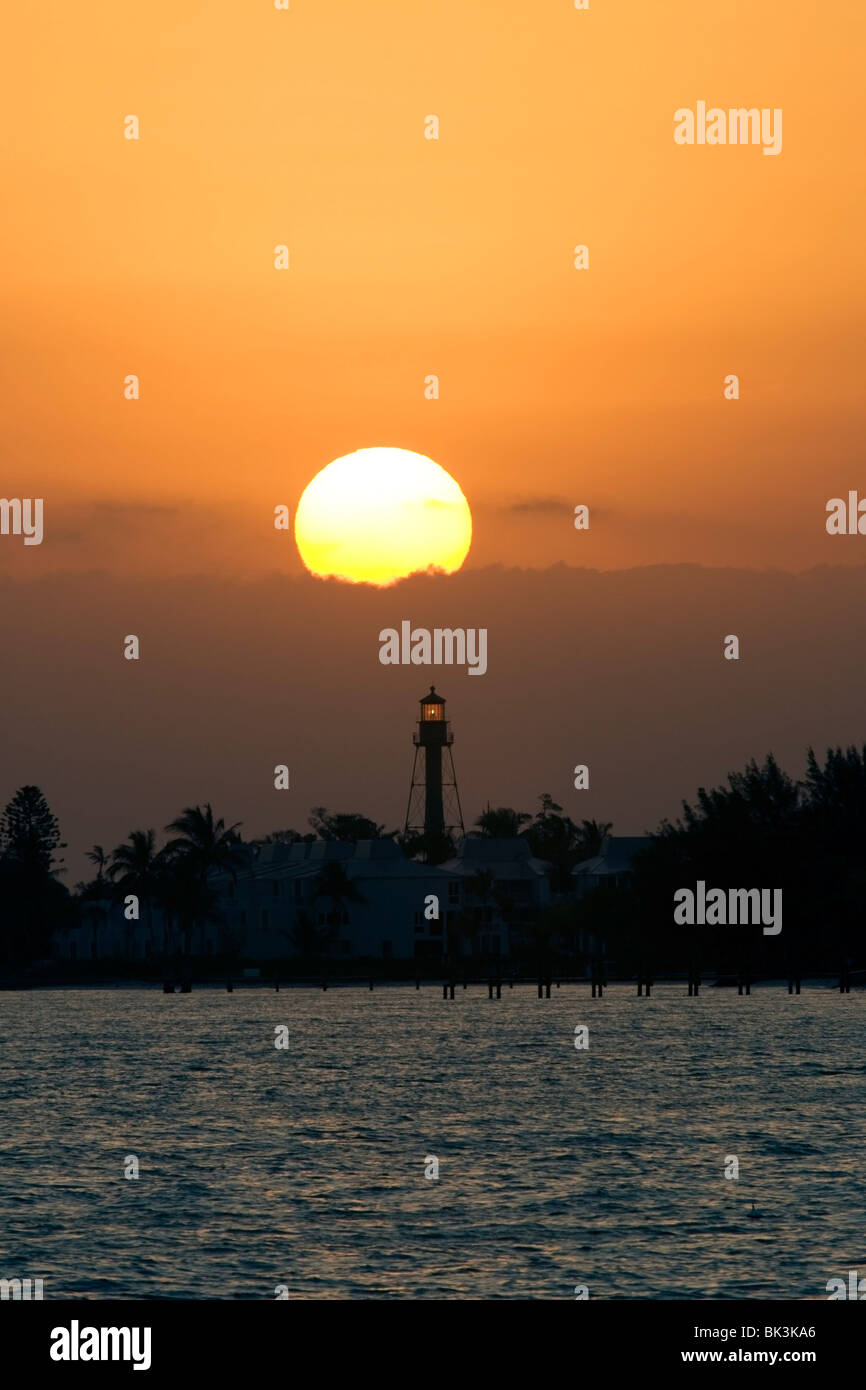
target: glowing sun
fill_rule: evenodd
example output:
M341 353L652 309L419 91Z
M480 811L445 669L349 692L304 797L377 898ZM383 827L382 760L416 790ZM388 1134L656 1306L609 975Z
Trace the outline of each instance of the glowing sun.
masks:
M460 568L470 548L472 533L471 511L460 487L445 469L423 455L402 448L378 447L357 450L328 464L312 480L301 495L295 517L295 541L304 564L314 575L385 586L416 572L431 569L452 573Z

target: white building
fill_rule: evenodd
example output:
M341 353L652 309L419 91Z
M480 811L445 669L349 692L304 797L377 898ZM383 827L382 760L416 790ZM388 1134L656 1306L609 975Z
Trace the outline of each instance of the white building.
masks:
M503 838L471 836L462 841L454 858L443 863L442 869L461 881L459 900L463 902L463 918L475 919L476 927L474 946L477 953L484 955L508 955L515 943L510 938L519 931L522 919L533 911L551 903L550 875L552 865L533 856L525 837ZM470 942L464 941L464 950L468 950Z
M459 905L460 880L443 869L408 860L393 839L350 842L324 841L262 845L248 867L235 876L221 875L211 881L220 893L226 926L242 956L262 959L308 954L345 957L398 958L442 954L450 917Z
M600 855L578 863L572 871L577 896L581 897L596 888L603 886L622 888L630 886L633 870L633 860L638 853L648 848L652 841L651 837L628 837L607 835L602 843Z

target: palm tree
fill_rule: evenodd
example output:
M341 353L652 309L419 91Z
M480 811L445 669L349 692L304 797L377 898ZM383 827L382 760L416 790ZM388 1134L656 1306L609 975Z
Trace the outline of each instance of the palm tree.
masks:
M605 823L594 820L588 820L584 819L581 823L578 834L580 843L580 860L594 858L601 854L604 841L612 829L612 823Z
M182 937L184 954L189 955L195 926L199 926L201 954L204 954L204 932L207 925L223 922L218 893L198 872L191 858L177 854L167 858L160 884L160 897L165 919L164 940L164 952L168 951L169 929L179 928Z
M520 834L522 826L532 819L528 813L519 812L507 807L492 808L489 803L474 823L481 835L494 838L515 838Z
M313 900L325 899L331 903L333 911L327 917L327 925L337 928L342 920L346 903L360 904L365 901L362 895L348 876L342 864L337 861L326 861L316 877L316 884L313 894Z
M97 844L90 851L86 852L86 857L97 867L96 883L101 885L105 877L111 856L107 853L102 846Z
M463 916L461 933L470 943L470 953L474 955L478 936L490 930L485 920L485 910L495 899L495 877L489 870L478 869L465 882L467 896L475 901L478 905Z
M152 903L157 889L162 868L162 857L156 849L155 830L144 830L131 831L127 841L112 852L108 876L112 879L119 897L134 894L145 907L148 938L152 937ZM127 925L127 950L131 928Z
M213 870L233 871L243 859L242 841L237 833L240 821L227 828L223 819L215 819L210 802L203 807L198 806L185 808L179 817L167 826L167 830L176 832L177 837L167 844L166 851L172 856L179 855L191 862L199 874L205 876Z
M79 896L88 896L94 904L89 910L92 926L91 959L97 959L99 952L99 931L100 919L104 927L108 927L110 909L104 906L97 910L96 901L105 897L106 878L108 873L111 856L101 845L96 844L85 856L96 866L97 872L95 880L86 885L79 885L80 892Z
M228 827L223 819L215 819L210 802L204 806L186 807L180 815L165 828L177 834L165 847L166 858L173 864L182 863L199 882L202 891L197 898L202 914L196 919L200 928L202 952L205 922L213 921L215 909L213 902L208 901L207 878L210 873L224 871L235 877L237 868L245 861L245 849L237 832L240 822ZM187 890L183 897L188 909L195 904Z
M321 954L327 954L334 937L333 927L319 926L313 921L310 913L304 908L299 908L296 914L294 927L283 934L289 939L305 966L309 966Z

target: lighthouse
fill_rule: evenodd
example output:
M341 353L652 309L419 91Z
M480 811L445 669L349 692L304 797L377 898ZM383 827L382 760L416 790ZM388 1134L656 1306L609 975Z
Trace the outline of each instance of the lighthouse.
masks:
M415 753L405 827L405 834L423 836L428 861L438 856L440 849L447 849L450 838L465 835L451 748L454 739L445 715L445 699L431 686L430 691L421 698L417 731L414 735Z

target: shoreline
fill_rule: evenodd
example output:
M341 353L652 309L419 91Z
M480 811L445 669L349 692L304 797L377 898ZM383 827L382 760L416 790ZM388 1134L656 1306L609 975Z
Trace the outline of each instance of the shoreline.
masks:
M173 991L165 989L162 978L143 979L119 975L115 977L90 977L79 980L59 979L32 980L22 979L0 980L0 993L101 990L130 990L163 993L187 993L205 990L225 993L243 990L278 992L301 989L325 993L338 989L357 989L367 993L386 988L401 988L418 992L431 989L438 991L450 983L448 976L422 978L384 979L361 977L329 978L324 987L321 978L281 979L246 979L234 976L202 979L190 978L191 989L182 990L179 982L175 982ZM818 989L840 992L838 974L806 975L800 979L801 990ZM734 977L719 976L701 980L701 989L736 991L738 983ZM749 980L749 989L788 989L788 977L769 977ZM592 986L591 976L551 978L552 989ZM538 982L533 977L494 981L500 984L503 992L520 988L538 989ZM489 978L480 977L454 981L455 993L489 987ZM652 987L688 985L688 976L684 974L653 978ZM637 978L612 979L604 984L605 989L636 988ZM852 983L852 993L866 988L865 980Z

